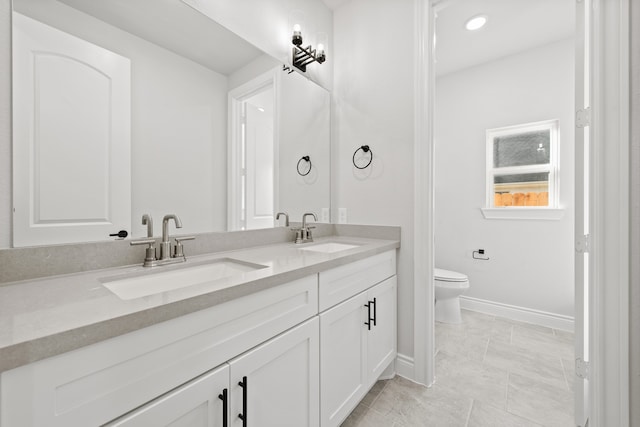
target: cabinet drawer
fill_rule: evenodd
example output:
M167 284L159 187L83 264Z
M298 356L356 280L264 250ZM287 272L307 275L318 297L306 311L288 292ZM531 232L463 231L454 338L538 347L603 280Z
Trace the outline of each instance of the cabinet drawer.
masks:
M323 311L361 292L386 279L396 274L396 260L395 251L390 251L323 272L319 273L319 311Z
M1 426L34 426L61 427L102 425L209 370L317 314L317 275L304 278L112 339L2 373L1 397Z

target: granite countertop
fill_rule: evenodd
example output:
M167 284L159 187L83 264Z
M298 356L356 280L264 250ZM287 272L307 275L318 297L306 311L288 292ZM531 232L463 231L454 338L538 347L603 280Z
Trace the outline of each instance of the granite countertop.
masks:
M188 257L187 263L153 267L153 273L227 258L262 265L267 267L205 283L124 301L104 286L105 281L118 276L144 273L151 270L140 265L110 268L8 283L0 287L0 372L63 353L222 303L237 298L399 247L400 241L341 236L329 236L308 244L282 243ZM331 253L308 251L302 248L328 242L358 245L354 248Z

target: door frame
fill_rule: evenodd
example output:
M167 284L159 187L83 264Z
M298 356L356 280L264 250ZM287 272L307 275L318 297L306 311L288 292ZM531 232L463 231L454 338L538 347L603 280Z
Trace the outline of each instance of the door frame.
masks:
M435 57L434 53L435 15L431 0L414 0L415 15L415 44L416 54L414 62L414 84L415 88L414 111L414 224L414 261L413 265L414 281L414 341L413 380L429 387L435 382L435 331L434 302L435 298L433 276L435 259L434 218L435 207L434 202L434 136L433 138L435 83Z
M273 143L275 152L278 153L279 117L279 77L278 68L276 67L229 91L228 98L228 130L227 157L227 231L240 230L241 180L241 170L240 165L242 129L242 122L243 116L242 111L243 101L268 87L273 87L274 101L273 118L274 122L273 131ZM279 160L277 155L274 155L274 213L278 212L279 188Z
M630 254L629 237L629 163L629 92L630 84L629 61L630 26L629 20L630 0L593 0L591 38L592 42L591 99L591 126L592 152L590 168L591 187L590 226L590 289L589 320L590 362L589 371L590 393L590 426L629 426L629 309L628 303Z
M592 46L591 133L594 145L591 167L591 242L590 249L591 273L589 318L590 326L590 427L615 425L623 427L629 425L629 311L628 305L630 252L629 241L629 105L629 8L629 0L594 0L591 34ZM414 187L414 260L422 260L414 263L414 365L413 380L428 386L435 380L433 355L435 351L433 309L433 251L434 247L433 198L434 190L433 167L433 103L434 91L433 54L434 12L431 0L415 0L415 78Z

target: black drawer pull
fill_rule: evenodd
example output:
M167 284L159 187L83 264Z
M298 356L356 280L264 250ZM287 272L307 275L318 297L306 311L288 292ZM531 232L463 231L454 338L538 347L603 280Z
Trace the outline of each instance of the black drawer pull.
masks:
M367 307L367 321L363 323L368 326L368 330L371 330L371 320L372 322L371 313L371 301L369 301L363 306Z
M238 384L239 386L243 388L243 396L242 413L238 414L238 418L240 418L243 422L243 427L247 427L247 378L245 375L242 380Z
M222 399L223 409L223 420L222 425L223 427L227 427L228 425L228 408L227 410L228 404L228 390L229 389L225 388L222 393L218 396L221 401Z
M373 325L376 326L377 316L377 301L375 297L374 297L372 302L373 304Z

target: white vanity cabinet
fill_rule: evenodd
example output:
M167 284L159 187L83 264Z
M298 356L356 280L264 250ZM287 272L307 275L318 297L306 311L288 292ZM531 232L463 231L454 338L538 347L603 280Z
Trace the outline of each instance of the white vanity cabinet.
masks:
M197 378L115 421L107 424L106 427L217 427L238 426L319 427L319 408L318 319L314 318L264 343L218 368Z
M327 279L335 291L344 295L344 288L359 289L368 285L369 289L363 291L320 314L321 423L323 427L338 426L349 414L360 401L383 372L396 357L396 305L397 283L395 273L395 254L390 252L330 271L324 278L324 273L320 273L320 303L322 307L323 282Z
M339 425L396 357L396 278L395 249L237 298L91 345L3 372L0 378L0 427L146 427L151 426L192 427L326 427Z
M98 426L112 421L183 385L207 372L264 343L276 336L316 316L318 312L317 273L309 276L202 310L66 353L3 372L0 384L0 427L73 427ZM177 394L171 402L180 401Z

